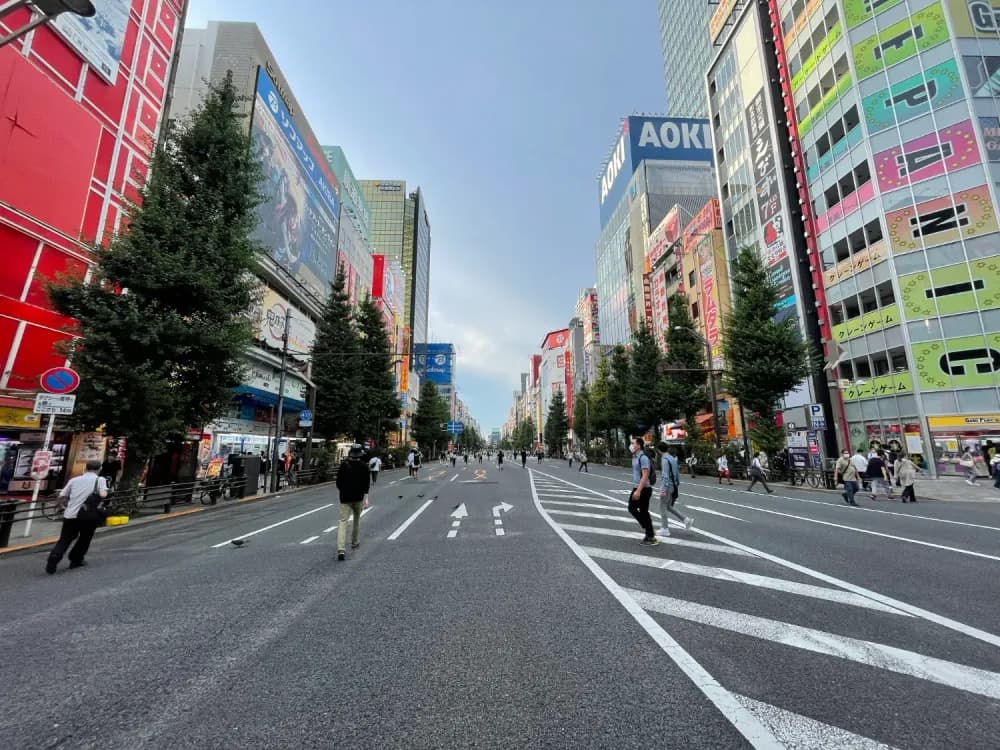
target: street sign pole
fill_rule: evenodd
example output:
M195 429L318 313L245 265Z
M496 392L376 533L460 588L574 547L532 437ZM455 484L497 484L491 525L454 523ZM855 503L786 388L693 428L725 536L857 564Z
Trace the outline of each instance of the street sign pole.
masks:
M35 479L32 491L32 495L30 503L26 522L22 537L29 537L33 519L33 515L37 502L42 479ZM55 414L49 414L48 424L42 450L49 451L50 445L54 430Z
M284 402L284 390L286 378L286 367L288 351L289 335L291 314L290 310L286 310L279 382L279 389L277 407L277 418L275 428L275 441L272 453L272 465L271 492L277 492L279 483L278 466Z

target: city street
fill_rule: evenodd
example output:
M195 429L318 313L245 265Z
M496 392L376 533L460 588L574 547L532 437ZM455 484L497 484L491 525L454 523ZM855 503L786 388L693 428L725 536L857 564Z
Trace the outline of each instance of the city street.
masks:
M586 475L558 460L527 465L426 464L417 482L398 471L383 473L362 523L362 547L335 561L337 497L331 486L97 536L85 569L45 575L43 552L0 558L0 633L5 649L0 687L0 736L10 748L271 747L447 748L451 747L694 748L991 748L1000 736L1000 504L955 502L869 503L850 509L834 494L776 486L773 496L684 477L678 510L697 519L689 532L679 524L659 547L640 546L640 528L626 511L629 473L595 464Z

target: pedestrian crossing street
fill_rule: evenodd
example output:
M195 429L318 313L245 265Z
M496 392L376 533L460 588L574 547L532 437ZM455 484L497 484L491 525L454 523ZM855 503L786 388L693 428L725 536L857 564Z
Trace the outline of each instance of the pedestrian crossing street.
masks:
M697 518L692 530L670 519L671 536L655 547L639 546L642 530L627 510L627 492L601 492L534 470L530 479L536 507L573 550L629 612L635 607L655 621L651 627L636 619L659 645L755 747L834 748L1000 748L1000 651L993 636L973 628L941 627L945 619L903 603L821 573L811 576L803 566L777 564L775 556L758 554L742 544L719 541L735 520L705 515L679 508ZM933 717L959 711L976 719L943 728ZM659 515L653 512L654 524L660 529Z

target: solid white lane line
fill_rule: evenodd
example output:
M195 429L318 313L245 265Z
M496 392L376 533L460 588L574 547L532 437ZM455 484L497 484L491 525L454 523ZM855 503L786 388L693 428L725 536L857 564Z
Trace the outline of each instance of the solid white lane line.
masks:
M338 528L339 524L335 525L323 530L324 534L333 532ZM361 514L361 518L365 515L370 511L374 509L374 506L370 506L364 509Z
M777 750L785 748L783 744L752 712L748 710L706 670L646 612L604 571L577 544L548 514L535 493L533 474L529 475L535 507L542 517L576 556L619 603L651 637L668 657L683 671L694 684L719 710L732 725L758 750Z
M300 542L301 546L302 545L308 544L318 539L320 537L318 536L312 536Z
M734 698L769 728L788 747L797 750L827 750L834 748L853 750L897 750L894 747L799 714L734 693Z
M874 601L868 598L838 589L823 587L782 579L758 575L730 569L683 562L675 560L585 546L582 548L592 557L665 570L674 572L701 576L718 580L744 584L761 588L894 614L906 617L913 617L902 611Z
M561 506L609 510L619 511L623 509L619 506L604 505L593 503L577 502L557 501L542 499L541 501L546 507L555 505L556 506Z
M745 523L752 523L748 520L702 507L690 505L686 505L687 508L711 515L713 515L727 518Z
M813 578L874 600L981 641L1000 647L1000 636L916 606L807 567L791 561L735 541L717 534L696 528L692 532L753 556L770 561ZM598 491L589 490L593 495L622 504L626 503Z
M339 524L335 525L323 530L324 534L333 532L337 529Z
M1000 699L1000 673L974 668L883 644L834 634L814 629L632 589L624 589L644 609L791 647L839 658L996 699Z
M450 482L453 482L458 478L459 474L455 474L455 475L451 477Z
M692 541L671 536L660 540L661 544L697 549L738 556L753 556L739 550L723 545ZM638 543L641 531L638 527L635 532L621 530L559 523L560 527L567 531L630 539Z
M457 529L453 529L448 532L447 537L448 539L455 538L457 535L458 531Z
M239 536L233 537L217 544L211 546L213 548L218 548L226 546L235 540L244 540L272 529L334 506L334 503L329 503L324 505L264 527Z
M433 499L428 500L393 532L387 539L389 541L397 540L401 535L433 501Z
M504 536L505 532L503 528L496 528L495 531L496 536Z
M689 493L688 496L703 500L762 513L784 517L824 526L838 528L864 534L913 544L995 561L1000 561L1000 556L991 555L984 553L954 547L871 530L845 524L836 523L749 505L727 501Z

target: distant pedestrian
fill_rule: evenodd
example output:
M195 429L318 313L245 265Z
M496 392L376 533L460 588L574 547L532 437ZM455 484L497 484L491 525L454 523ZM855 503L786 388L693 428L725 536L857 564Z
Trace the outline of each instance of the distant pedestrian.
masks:
M723 477L727 480L729 485L733 485L729 468L727 455L723 454L717 458L717 469L719 484L722 484Z
M834 475L834 483L843 482L844 486L844 490L842 496L848 505L856 506L855 496L859 489L858 479L859 475L858 470L852 460L850 452L845 449L836 464Z
M521 459L522 467L525 468L526 466L527 453L526 450L522 450L521 453Z
M579 464L578 471L584 471L589 474L589 466L588 459L587 455L585 451L581 450L579 456Z
M337 534L337 560L346 559L346 531L348 522L353 515L352 541L351 548L356 550L360 545L360 521L362 512L368 505L368 495L370 488L370 477L363 460L364 450L360 444L353 444L346 459L341 463L337 473L336 484L340 494L340 503L339 522Z
M994 486L996 489L1000 489L1000 452L996 452L993 456L990 462L990 466L992 471L992 475L994 480Z
M676 448L671 447L665 442L660 442L657 447L661 455L661 473L662 477L660 491L660 538L670 537L668 515L673 515L684 523L686 531L690 529L694 520L684 516L674 508L679 495L679 465L676 455Z
M368 463L368 467L370 474L371 485L375 485L377 482L378 476L382 466L382 461L377 455L372 457Z
M468 465L469 459L469 455L466 451L463 455L464 460L464 464Z
M573 462L574 456L573 452L569 452L568 455L568 469L572 469Z
M962 455L958 463L966 473L965 482L971 486L977 486L977 475L975 467L975 460L970 446L966 446Z
M415 458L416 454L414 450L411 449L407 457L408 477L416 477Z
M497 458L498 468L501 472L503 469L504 453L502 450L498 452Z
M894 467L897 480L902 488L901 502L916 502L914 484L918 469L907 454L900 454Z
M543 452L540 448L536 453L537 461L540 464L543 458Z
M633 482L634 486L628 500L628 511L638 522L645 532L641 543L645 545L657 545L659 541L656 536L649 508L652 491L650 481L652 474L652 462L644 450L644 440L636 436L629 447L632 454Z
M101 468L101 462L94 460L86 462L86 472L82 475L69 480L59 493L60 500L65 507L59 538L48 557L45 569L48 574L54 574L59 563L72 543L72 548L69 552L70 570L87 565L85 558L95 532L104 519L103 500L107 498L109 493L106 479L97 475Z
M696 475L695 468L697 464L697 457L693 454L686 458L685 462L688 468L691 477L695 479Z
M756 483L760 482L768 494L773 494L773 490L768 485L766 481L766 468L764 464L766 460L762 451L753 456L750 468L750 473L751 481L747 491L752 491Z
M878 500L879 495L884 493L887 499L892 499L892 489L889 480L889 474L885 464L884 456L884 452L879 450L874 457L869 458L866 475L871 488L870 493L871 500L874 502Z
M855 468L858 474L858 480L861 484L861 490L869 490L869 485L867 479L867 474L868 460L863 449L859 447L854 455L851 457L851 461Z

